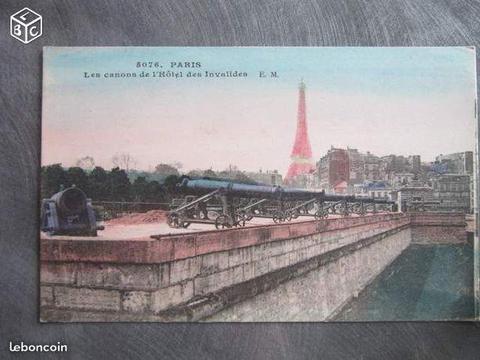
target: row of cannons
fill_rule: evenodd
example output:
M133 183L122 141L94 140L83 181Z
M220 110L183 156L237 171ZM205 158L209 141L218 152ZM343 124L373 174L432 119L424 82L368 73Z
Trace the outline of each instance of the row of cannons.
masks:
M176 187L176 193L180 196L173 200L167 217L169 226L175 228L187 228L191 223L212 224L218 229L244 225L255 218L270 218L276 223L280 223L301 217L309 217L315 219L324 219L330 216L349 216L353 214L363 216L369 213L403 211L401 212L438 211L439 201L414 200L409 202L401 201L399 210L396 202L383 199L359 197L351 195L331 195L321 191L286 188L276 186L254 185L207 179L190 179L185 176ZM91 201L81 189L74 186L54 194L51 198L43 199L41 206L41 231L54 235L96 236L98 230L103 230L104 226L97 225L95 212Z
M276 223L280 223L301 217L309 217L315 219L323 219L332 215L349 216L353 214L361 216L371 213L398 211L395 202L389 200L358 197L351 195L329 195L322 191L316 191L303 189L285 188L277 186L254 185L207 179L193 179L185 178L177 187L178 192L182 196L173 200L167 219L169 226L173 228L186 228L191 224L211 224L219 229L243 226L254 218L270 218Z

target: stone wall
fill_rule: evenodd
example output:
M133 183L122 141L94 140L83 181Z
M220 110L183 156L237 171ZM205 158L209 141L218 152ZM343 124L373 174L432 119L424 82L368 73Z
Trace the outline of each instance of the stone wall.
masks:
M419 213L411 213L412 243L419 244L444 244L463 243L467 242L466 219L463 213Z
M308 272L304 275L283 283L269 291L265 292L233 305L205 320L210 321L324 321L334 317L338 311L381 273L410 243L410 228L404 228L397 231L390 231L388 235L370 244L345 254L334 261L330 261Z
M267 293L288 283L293 290L296 282L314 275L316 269L325 268L330 280L343 285L342 291L326 288L330 295L325 313L332 312L353 294L359 291L407 246L410 237L406 235L411 219L410 215L396 213L259 226L173 235L158 236L154 239L122 240L41 239L41 320L46 321L185 321L205 319L233 305ZM230 320L236 316L231 314L224 317ZM296 318L293 311L287 317ZM259 313L258 318L267 319L268 312L262 318ZM317 319L328 316L322 313Z

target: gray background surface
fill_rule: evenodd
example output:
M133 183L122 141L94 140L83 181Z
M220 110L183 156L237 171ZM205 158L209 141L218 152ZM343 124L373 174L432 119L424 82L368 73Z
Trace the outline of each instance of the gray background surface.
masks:
M41 85L41 58L42 46L148 45L152 46L221 45L239 45L380 46L419 46L480 45L480 1L445 0L281 1L250 0L226 1L215 0L123 1L104 0L40 1L0 0L0 328L0 358L9 358L7 342L23 340L27 343L54 343L61 341L69 346L68 354L51 354L50 358L95 359L224 358L271 359L287 358L358 359L412 358L427 359L480 359L480 327L471 323L339 323L215 324L38 324L38 301L37 184L40 153ZM25 46L9 36L9 16L27 5L44 16L44 36ZM41 358L38 354L21 355L15 357Z

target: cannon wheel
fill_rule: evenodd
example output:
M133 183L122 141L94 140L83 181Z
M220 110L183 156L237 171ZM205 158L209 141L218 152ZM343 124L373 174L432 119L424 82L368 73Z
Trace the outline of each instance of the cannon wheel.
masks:
M284 214L284 221L291 221L291 220L296 218L295 215L295 210L294 212L288 211L287 210ZM298 218L298 213L297 216Z
M285 221L285 217L283 213L280 211L275 211L273 214L273 221L276 223L280 223Z
M320 210L318 210L314 215L314 217L316 220L323 219L328 217L328 211Z
M289 213L290 220L292 219L296 219L300 216L300 212L299 210L295 210Z
M179 226L179 215L176 213L169 213L167 219L167 224L172 228L178 228Z
M221 229L230 228L232 223L231 220L230 216L226 215L221 215L217 217L215 221L215 225L216 229Z
M184 228L188 228L191 223L186 221L183 221L180 225L180 227Z
M249 217L246 211L245 210L241 210L237 212L235 216L236 216L236 222L238 223L242 221L243 221L243 225L241 226L244 226L245 222L248 221L249 221Z
M235 221L234 225L244 227L246 223L247 220L248 222L248 216L246 212L247 211L241 210L236 213L235 216Z
M254 216L252 212L248 211L247 213L246 211L246 216L245 220L247 221L251 221L252 220Z
M367 212L365 208L363 206L361 209L360 207L359 214L361 216L365 216Z
M244 212L236 215L236 220L234 225L237 226L244 227L246 223L247 220L248 222L248 217L246 213Z

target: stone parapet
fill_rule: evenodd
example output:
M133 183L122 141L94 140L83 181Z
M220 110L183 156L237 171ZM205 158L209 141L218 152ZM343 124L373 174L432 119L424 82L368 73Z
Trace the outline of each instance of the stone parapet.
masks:
M41 260L51 262L84 262L107 263L129 263L152 264L168 262L211 253L230 250L288 239L290 240L320 233L328 232L367 225L380 227L391 221L409 221L409 216L398 213L357 217L338 218L315 221L309 221L255 226L222 230L203 231L195 233L169 234L154 236L150 238L131 240L103 240L75 238L67 239L63 238L59 239L49 238L40 240Z
M41 320L46 321L184 321L205 319L238 303L266 292L320 268L353 259L359 262L348 275L348 283L357 285L347 287L341 296L328 307L330 313L337 308L337 300L348 298L347 293L355 294L375 276L409 244L412 215L396 213L259 226L175 235L165 235L136 240L45 239L41 239ZM344 270L337 280L343 282ZM420 225L420 218L416 218L416 228ZM438 221L429 217L428 223ZM236 316L230 315L225 318L232 319ZM352 255L357 252L366 256Z

